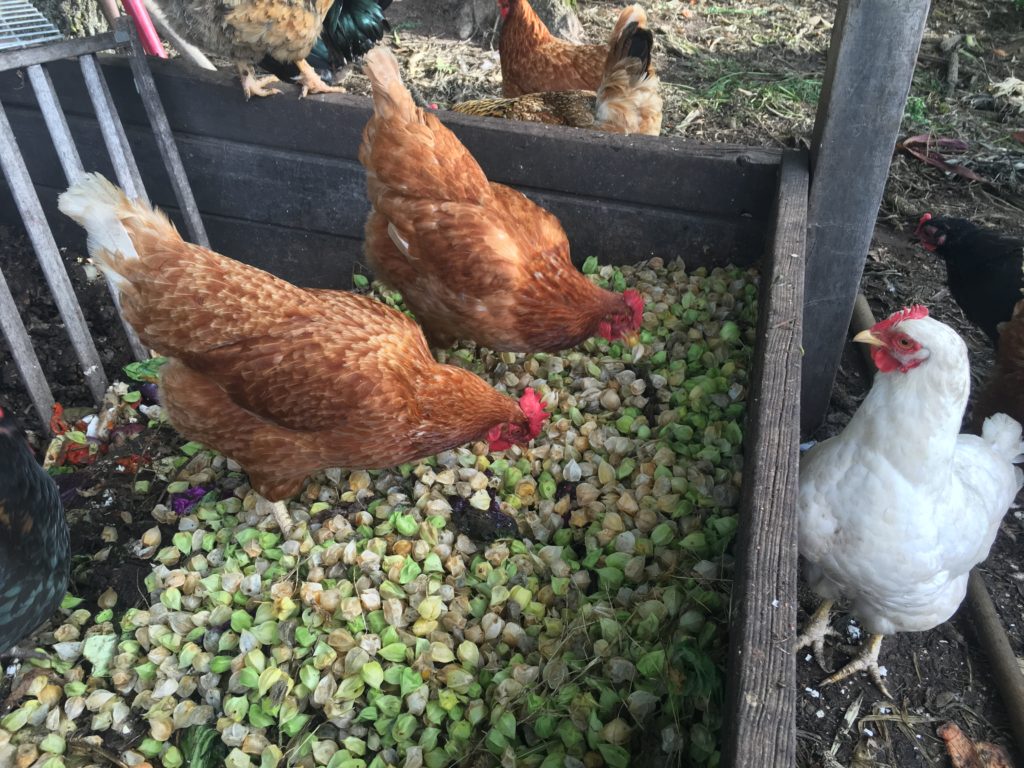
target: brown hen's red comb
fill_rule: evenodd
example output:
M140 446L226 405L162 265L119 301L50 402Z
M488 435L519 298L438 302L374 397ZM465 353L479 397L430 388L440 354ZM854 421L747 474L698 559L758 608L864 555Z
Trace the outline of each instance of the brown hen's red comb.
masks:
M875 324L872 330L877 331L885 330L903 321L921 319L928 317L929 313L927 308L923 305L913 305L905 308L893 313L886 319Z
M523 395L519 400L519 404L530 423L530 427L531 437L535 437L539 434L542 425L545 420L550 418L550 414L545 411L541 399L532 388L526 388Z

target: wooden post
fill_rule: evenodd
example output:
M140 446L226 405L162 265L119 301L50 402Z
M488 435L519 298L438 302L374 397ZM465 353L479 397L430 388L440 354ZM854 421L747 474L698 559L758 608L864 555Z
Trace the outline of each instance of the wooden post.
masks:
M804 353L801 406L801 430L806 437L823 422L842 351L911 82L929 8L929 0L840 0L834 25L812 144L812 181L809 198L803 334Z

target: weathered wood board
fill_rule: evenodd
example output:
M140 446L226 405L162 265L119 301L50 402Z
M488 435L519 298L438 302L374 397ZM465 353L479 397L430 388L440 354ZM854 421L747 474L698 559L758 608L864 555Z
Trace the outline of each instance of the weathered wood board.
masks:
M727 733L722 764L728 766L796 766L796 667L792 647L797 617L797 542L795 509L799 460L799 399L802 351L801 344L808 178L806 154L788 151L783 158L772 235L764 258L759 296L758 345L752 367L758 372L751 389L744 436L744 488L740 507L742 517L735 549L737 567L733 591L735 611L730 631L729 678L725 718Z

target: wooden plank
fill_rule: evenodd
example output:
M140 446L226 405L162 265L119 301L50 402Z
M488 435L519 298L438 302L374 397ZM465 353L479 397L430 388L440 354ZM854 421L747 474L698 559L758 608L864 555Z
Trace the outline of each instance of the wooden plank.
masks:
M748 768L752 766L788 767L796 765L795 690L795 659L791 649L797 620L797 544L795 511L799 460L799 401L801 362L801 317L807 205L807 159L803 153L787 152L782 163L772 245L762 268L757 345L752 370L759 373L751 387L745 433L742 514L736 545L736 569L733 591L735 614L730 626L729 678L724 719L726 726L722 764L723 768Z
M178 204L184 218L189 239L193 242L208 247L209 240L177 147L140 40L135 31L131 30L131 54L130 63L135 81L155 137L156 145L168 174ZM150 28L157 45L160 40ZM148 14L141 17L148 21Z
M812 144L812 178L808 214L808 237L804 335L805 358L802 391L802 431L809 436L824 419L886 180L929 8L929 0L840 0L834 26Z
M63 321L87 385L96 402L100 403L107 388L107 379L97 350L73 290L71 281L59 253L14 134L2 105L0 105L0 165L14 199L14 206L19 212L53 298Z
M28 70L29 78L40 106L47 129L51 137L65 177L69 183L78 180L84 170L66 119L55 92L49 75L42 65L32 65ZM148 351L138 338L134 328L124 319L118 292L112 283L107 283L108 290L127 338L132 353L136 359L145 359L148 355ZM82 61L91 59L87 55Z
M54 402L53 395L34 349L32 342L18 311L17 306L1 269L0 271L0 327L9 348L22 381L26 387L40 421L47 433Z
M119 47L129 44L128 32L124 29L103 33L97 36L60 41L8 51L0 52L0 72L26 67L36 64L42 64L60 59L71 58Z
M672 137L624 136L527 123L478 118L444 112L442 118L474 154L492 181L696 212L748 216L765 222L769 215L780 154L778 150L715 145L710 146ZM200 71L175 62L151 62L154 77L173 131L331 158L356 159L362 131L371 111L369 98L332 94L299 100L290 97L290 89L283 97L242 103L241 89L230 73ZM127 65L117 57L106 57L103 67L125 125L147 125ZM76 71L54 64L53 75L68 114L92 115ZM31 94L22 93L14 76L0 76L0 98L9 104L31 105Z
M183 163L195 193L197 204L204 216L212 215L349 238L361 239L369 206L365 193L365 176L362 167L351 161L182 135L177 140ZM591 197L584 198L527 188L523 192L560 218L572 245L574 260L579 264L590 254L612 263L625 263L655 255L671 258L681 256L691 265L751 264L764 249L764 231L761 223L749 217L695 215L671 209L630 204ZM127 130L152 200L162 207L178 207L149 132L142 129ZM68 121L86 166L109 174L109 162L101 147L96 121L72 116ZM64 182L59 164L49 148L41 147L29 158L32 176L38 185L60 188ZM34 136L43 129L38 112L22 108L11 111L11 120L20 136ZM320 268L320 262L333 259L330 253L310 253L311 267Z
M213 248L224 255L266 270L302 287L350 288L352 271L368 273L362 258L362 244L361 240L211 215L205 215L204 220ZM56 197L64 188L36 187L55 238L78 253L85 253L85 234L81 227L56 210ZM8 215L9 192L0 186L0 223L17 223L17 219ZM182 216L176 207L163 208L182 231Z

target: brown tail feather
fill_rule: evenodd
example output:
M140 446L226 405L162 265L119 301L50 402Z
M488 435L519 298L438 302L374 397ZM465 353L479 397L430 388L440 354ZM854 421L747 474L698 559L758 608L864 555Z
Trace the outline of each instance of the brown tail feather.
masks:
M636 21L631 21L626 24L617 38L612 42L606 62L604 76L597 92L597 121L601 129L615 132L659 135L661 126L662 102L659 92L660 83L652 63L653 33Z

